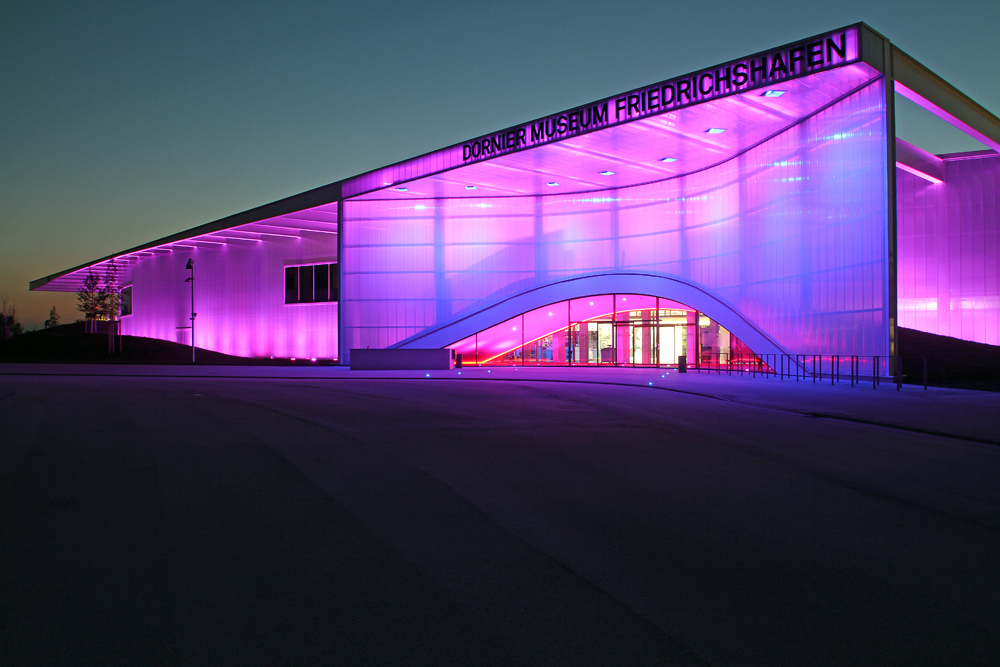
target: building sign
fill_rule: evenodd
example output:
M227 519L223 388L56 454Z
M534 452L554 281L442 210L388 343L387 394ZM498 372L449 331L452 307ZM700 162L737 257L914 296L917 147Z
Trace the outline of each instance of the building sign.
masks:
M676 110L713 99L760 88L856 62L859 57L859 31L857 27L849 27L772 50L672 79L482 137L462 145L462 163L469 163L562 139L645 117Z

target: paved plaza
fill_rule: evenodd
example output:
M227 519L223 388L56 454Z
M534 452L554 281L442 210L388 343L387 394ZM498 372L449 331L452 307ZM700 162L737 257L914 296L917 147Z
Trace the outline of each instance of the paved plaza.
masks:
M945 389L820 383L636 369L470 369L430 372L358 373L335 367L116 367L2 364L0 382L0 665L976 665L1000 661L1000 567L1000 394Z

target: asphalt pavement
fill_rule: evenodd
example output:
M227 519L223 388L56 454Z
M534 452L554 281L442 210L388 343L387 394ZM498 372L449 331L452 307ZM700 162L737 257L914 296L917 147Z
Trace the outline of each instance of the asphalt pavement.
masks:
M508 369L359 374L336 368L69 367L4 364L0 377L0 665L984 665L1000 663L1000 418L1000 394L915 387L861 387L638 370Z

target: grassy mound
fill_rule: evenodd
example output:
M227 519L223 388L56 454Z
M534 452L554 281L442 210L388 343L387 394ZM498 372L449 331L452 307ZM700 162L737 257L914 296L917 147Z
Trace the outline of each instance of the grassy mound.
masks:
M902 369L907 382L923 382L923 360L919 357L926 357L928 364L928 382L935 385L962 386L981 389L1000 390L1000 346L982 344L905 328L898 328L900 354L903 358Z

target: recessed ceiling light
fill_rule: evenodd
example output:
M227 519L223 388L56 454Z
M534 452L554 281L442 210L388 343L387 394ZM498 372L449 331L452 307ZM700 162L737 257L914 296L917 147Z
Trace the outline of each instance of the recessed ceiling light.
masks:
M400 192L407 192L408 190L408 188L404 187L397 187L396 190Z
M604 176L608 176L615 175L615 171L605 170L600 172L600 175Z
M766 97L774 98L782 96L786 92L782 90L768 90L763 92L761 96Z
M711 134L720 134L726 131L722 128L709 128L704 132Z
M660 159L660 161L665 163L669 163L676 162L678 158L670 157L665 157Z
M475 190L477 186L473 185L466 185L465 188L467 190Z
M546 183L547 186L558 186L559 184L559 183L555 181L551 181Z

